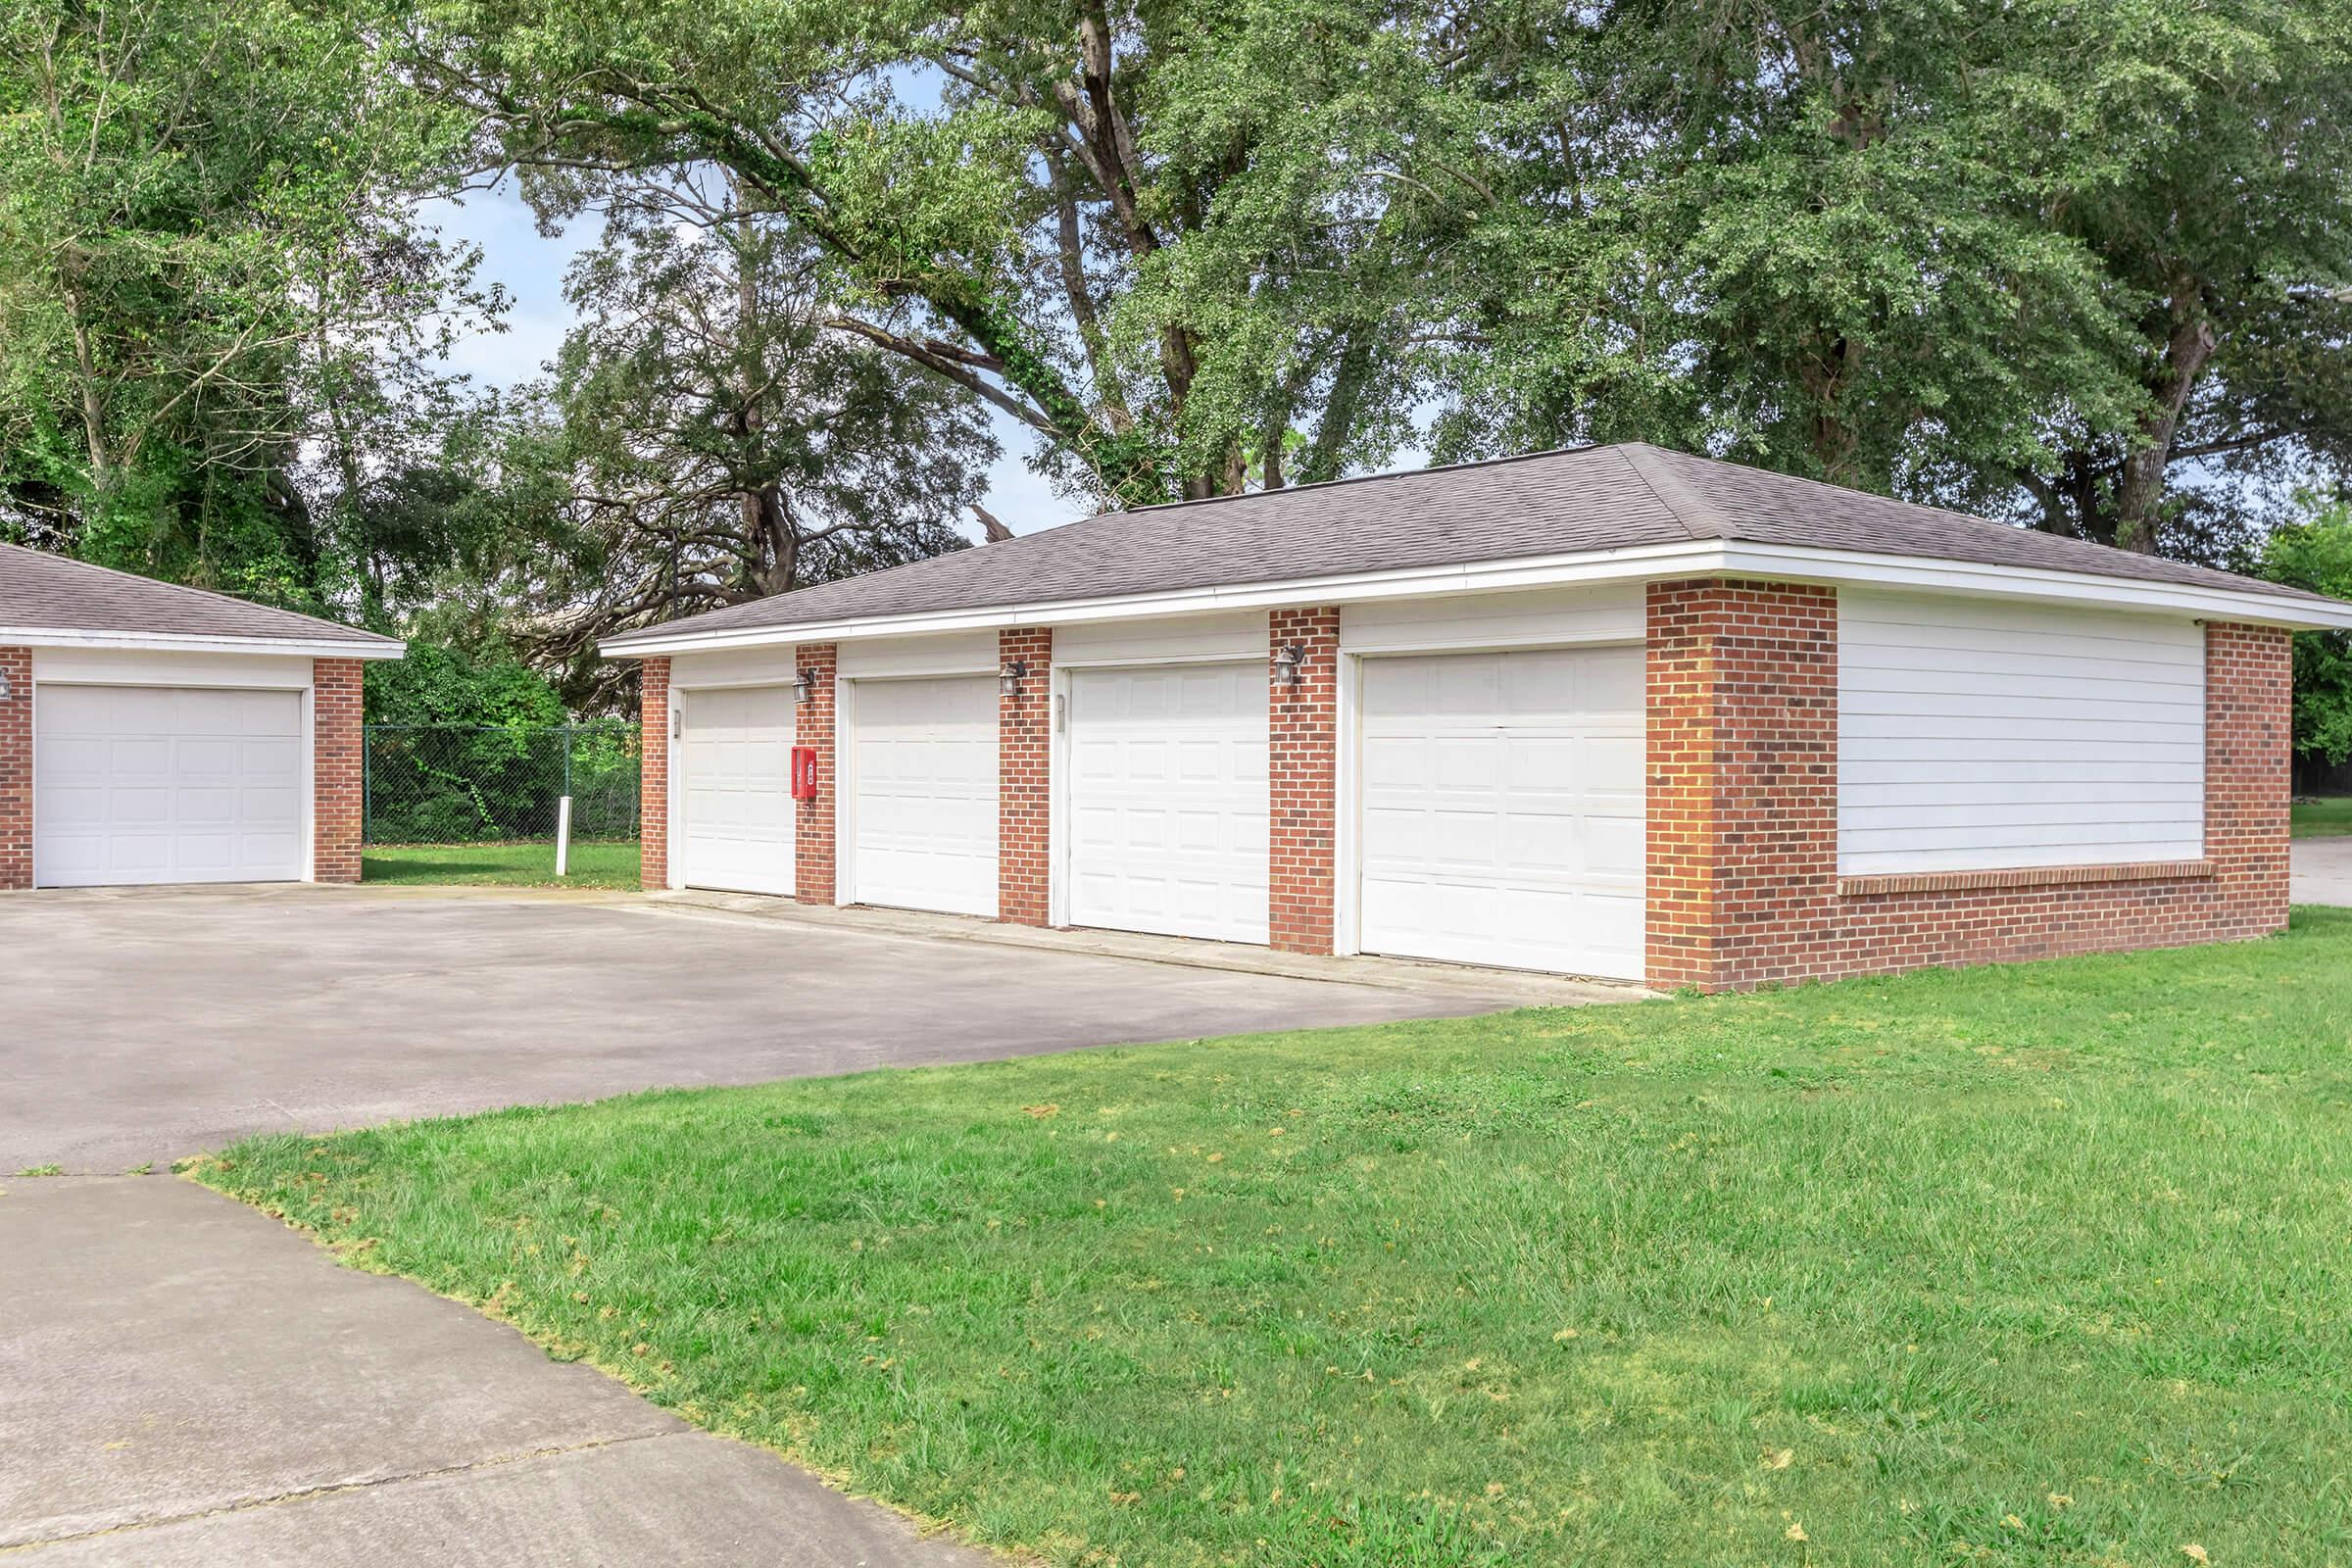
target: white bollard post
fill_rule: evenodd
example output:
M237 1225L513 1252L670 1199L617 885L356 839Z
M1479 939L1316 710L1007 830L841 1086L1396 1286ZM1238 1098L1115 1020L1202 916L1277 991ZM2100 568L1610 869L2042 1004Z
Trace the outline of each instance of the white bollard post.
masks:
M568 844L572 812L572 798L566 795L560 798L555 868L556 874L560 879L567 874Z

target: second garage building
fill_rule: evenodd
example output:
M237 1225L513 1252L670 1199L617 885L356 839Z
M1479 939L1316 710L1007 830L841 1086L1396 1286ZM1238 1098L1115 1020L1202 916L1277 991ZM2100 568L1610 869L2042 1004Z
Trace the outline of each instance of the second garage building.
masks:
M1835 974L2256 935L2284 923L2289 629L2352 624L2352 607L2265 583L1641 445L1616 445L1110 514L891 570L754 602L611 640L606 651L645 662L647 882L1340 953L1375 953L1715 989Z

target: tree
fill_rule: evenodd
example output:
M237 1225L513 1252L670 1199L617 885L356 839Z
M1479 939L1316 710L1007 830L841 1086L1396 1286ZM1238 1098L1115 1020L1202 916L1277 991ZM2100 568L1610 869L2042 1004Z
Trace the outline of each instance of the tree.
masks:
M526 601L538 609L517 625L523 645L559 663L590 652L601 635L963 547L957 518L977 501L997 446L971 398L858 335L831 325L809 297L813 260L783 226L738 210L728 180L710 173L620 188L608 202L605 242L575 261L565 291L579 317L534 404L539 427L517 426L505 452L508 483L526 482L533 465L546 465L545 486L561 493L571 570L544 574Z
M2293 742L2296 753L2339 765L2352 759L2352 633L2331 630L2295 633L2293 657L2294 706ZM2267 579L2339 598L2352 599L2352 501L2340 496L2323 505L2307 495L2308 517L2277 527L2265 540L2247 567Z
M1416 391L1408 356L1424 259L1405 240L1468 174L1430 51L1433 15L1337 0L1229 0L1210 6L1026 0L1005 7L778 8L752 0L658 0L622 11L583 0L458 0L409 27L417 72L484 118L486 160L536 168L542 211L559 211L583 172L665 177L706 165L728 173L749 217L777 220L824 265L811 276L825 324L858 336L1022 422L1046 440L1046 464L1072 485L1129 505L1285 483L1294 447L1310 478L1384 459L1407 433Z
M2128 2L2109 8L2118 47L2092 96L2109 140L2111 166L2062 192L2052 226L2097 255L2132 348L2121 368L2132 376L2139 406L2120 428L2069 420L2056 435L2054 474L2022 471L2036 525L2132 549L2220 560L2264 518L2248 515L2248 484L2288 482L2317 468L2352 471L2352 197L2342 177L2352 156L2352 7L2339 0L2240 0L2228 5L2181 8Z
M2129 548L2216 552L2183 494L2203 464L2341 466L2352 457L2352 307L2328 293L2352 275L2352 209L2338 175L2352 150L2352 6L2242 0L2183 9L2129 0L1959 7L1929 0L1846 9L1776 3L1699 9L1640 1L1582 9L1495 7L1482 17L1462 77L1486 110L1496 204L1467 234L1447 377L1460 402L1439 432L1447 455L1640 435L1859 486L1983 510Z
M314 610L324 609L338 574L317 498L355 485L375 454L368 448L431 378L418 372L458 313L496 309L468 288L469 255L440 245L414 224L409 197L452 148L442 114L384 77L342 21L273 0L232 7L202 0L21 0L0 24L0 509L19 537L104 562ZM325 454L325 472L304 475L306 443Z

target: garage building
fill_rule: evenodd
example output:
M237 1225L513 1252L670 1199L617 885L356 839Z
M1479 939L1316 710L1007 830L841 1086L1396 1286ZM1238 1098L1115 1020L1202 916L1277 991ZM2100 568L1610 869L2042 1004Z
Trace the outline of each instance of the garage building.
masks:
M2352 625L2352 606L2272 584L1631 443L1140 510L730 608L610 640L607 653L644 662L646 882L1349 954L1370 953L1726 990L1770 981L2255 936L2285 922L2290 629Z
M362 758L361 669L365 661L400 657L404 645L390 638L215 593L162 583L24 548L0 544L0 888L310 880L352 883L360 878Z

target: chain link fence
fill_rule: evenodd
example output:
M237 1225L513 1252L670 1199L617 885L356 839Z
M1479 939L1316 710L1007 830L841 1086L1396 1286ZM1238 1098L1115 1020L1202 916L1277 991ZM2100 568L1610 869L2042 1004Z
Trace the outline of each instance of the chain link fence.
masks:
M636 723L620 722L538 727L367 725L364 736L364 842L370 845L445 845L553 841L557 834L559 800L567 795L573 800L571 835L575 841L626 842L639 838L640 733Z

